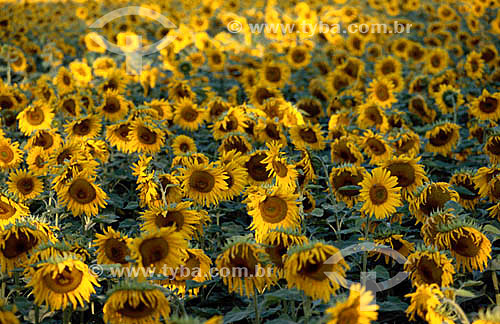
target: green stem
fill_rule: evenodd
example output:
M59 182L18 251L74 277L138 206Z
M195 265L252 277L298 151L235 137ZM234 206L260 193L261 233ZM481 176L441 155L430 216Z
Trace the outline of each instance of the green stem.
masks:
M254 304L255 318L255 324L260 324L260 315L258 307L258 292L256 288L254 288L253 300Z
M40 310L38 304L35 304L34 312L35 320L35 324L39 324L40 322L39 318L40 316Z
M368 215L366 215L366 219L365 228L364 238L365 242L367 241L369 232L370 222L370 216ZM365 272L366 274L367 268L367 261L368 253L366 250L363 255L363 263L362 268L363 266L363 272Z
M312 315L312 301L310 297L304 294L303 306L304 314L304 322L307 323L308 323Z
M71 315L72 311L70 307L66 307L64 310L63 315L63 324L70 324Z

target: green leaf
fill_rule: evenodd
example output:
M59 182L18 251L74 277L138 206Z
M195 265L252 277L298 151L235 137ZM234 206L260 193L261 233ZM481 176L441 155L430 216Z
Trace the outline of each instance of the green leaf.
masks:
M244 310L240 310L237 306L230 311L230 312L225 314L224 317L224 323L232 323L243 320L253 313L248 309Z
M462 286L465 287L480 286L484 284L482 281L478 281L471 280L464 282Z
M348 191L359 190L363 187L356 185L346 185L348 186L343 186L338 189L338 191Z
M457 296L471 298L473 298L478 297L475 294L467 290L463 289L455 289L454 291L456 295Z
M477 194L473 192L472 192L465 187L461 186L454 186L454 188L460 195L467 196L474 196Z
M324 213L323 209L316 208L310 212L310 214L316 217L322 217Z
M486 233L487 232L498 235L500 235L500 229L490 224L488 224L483 227L483 229Z

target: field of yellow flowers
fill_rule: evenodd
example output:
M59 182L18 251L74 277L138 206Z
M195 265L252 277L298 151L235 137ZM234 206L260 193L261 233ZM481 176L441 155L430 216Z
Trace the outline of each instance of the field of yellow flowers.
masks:
M500 324L500 126L500 0L328 0L287 1L265 0L76 0L70 1L4 0L0 7L0 324L32 323L36 324L273 323L369 324L373 323Z

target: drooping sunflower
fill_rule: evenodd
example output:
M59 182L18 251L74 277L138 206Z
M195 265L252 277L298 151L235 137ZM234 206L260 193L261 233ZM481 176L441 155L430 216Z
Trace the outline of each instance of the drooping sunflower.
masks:
M451 260L443 253L432 249L433 248L427 248L421 247L409 256L404 266L405 271L410 273L410 277L412 282L412 286L418 286L424 284L436 284L440 287L447 287L453 284L453 275L455 274L455 270Z
M42 100L38 100L33 102L30 106L26 107L22 112L18 114L17 118L19 121L19 128L26 136L30 135L33 131L46 129L50 129L54 114L49 104L45 104Z
M172 277L171 279L167 279L165 286L173 290L177 289L180 295L187 295L196 296L199 291L200 287L187 289L187 281L190 280L200 283L211 279L210 269L212 262L202 249L186 249L187 257L183 260L183 264L178 268L173 270L173 274L165 274Z
M333 163L338 164L343 164L348 163L357 165L361 165L364 159L362 154L358 148L349 136L342 136L334 141L331 145L331 158Z
M129 242L129 248L131 252L131 258L135 260L141 267L153 267L154 270L159 273L164 266L175 268L182 264L182 259L186 257L187 242L182 234L176 231L176 227L164 227L153 232L145 232L141 233L141 236L134 239Z
M70 94L72 95L67 95L60 98L57 105L57 110L60 111L65 115L67 115L73 117L77 117L80 115L82 106L82 97L81 97L76 94Z
M281 92L277 89L263 82L259 81L258 83L247 90L247 94L250 99L250 103L254 105L255 107L259 108L263 108L265 101L271 98L281 98L282 96Z
M129 144L129 150L133 152L138 152L142 153L151 154L158 153L161 149L165 141L166 133L161 128L157 127L147 119L138 118L131 122L128 134Z
M269 173L266 167L266 164L262 162L267 156L264 150L257 150L251 154L248 160L244 165L247 170L248 174L248 178L247 179L249 184L261 184L268 183L272 178Z
M451 113L459 108L464 102L463 95L461 94L459 89L451 85L442 84L439 88L439 91L432 96L436 99L436 104L439 108L443 114Z
M450 188L450 183L443 182L432 183L427 183L417 189L417 191L414 196L410 201L409 208L411 215L415 216L418 222L425 223L426 219L433 213L444 208L445 204L449 201L458 201L459 197L458 193L454 190Z
M121 122L123 123L118 123L111 125L106 126L106 139L111 146L115 146L120 151L126 153L130 151L130 140L129 136L131 126L131 122Z
M390 171L380 167L373 170L371 174L367 173L364 176L363 180L360 184L361 188L360 193L360 200L364 201L361 211L374 216L378 219L382 219L397 211L396 208L402 205L401 196L400 194L401 188L397 187L398 183L398 178L391 175Z
M425 171L422 165L418 163L421 157L398 156L400 157L393 157L390 159L383 162L380 166L390 171L391 175L397 177L398 181L398 185L401 189L402 197L408 199L412 196L416 189L424 183L428 181Z
M76 119L70 122L64 126L65 130L68 135L68 139L76 141L84 140L88 139L92 139L98 136L100 132L101 128L101 124L99 119L96 115L92 115L92 114L87 116Z
M278 89L284 87L285 83L289 81L290 75L290 68L286 65L282 63L273 61L268 61L263 64L260 71L260 79L267 84Z
M332 188L334 192L333 193L338 201L342 201L346 203L348 207L352 207L359 199L359 189L353 189L348 186L359 186L362 181L363 181L366 170L365 168L360 166L349 164L343 164L337 167L333 167L331 172L329 178Z
M241 295L252 296L257 292L262 293L264 289L271 286L274 282L276 277L272 270L272 265L267 262L269 257L263 248L251 241L247 239L234 238L227 243L222 252L218 255L215 263L220 272L219 273L222 277L224 284L228 286L229 293L236 292Z
M283 277L284 263L284 258L286 257L287 251L290 247L307 244L309 241L307 237L293 230L289 230L281 228L271 230L264 235L262 239L262 243L265 249L269 256L272 263L273 263L275 272L279 278Z
M18 219L22 218L25 216L29 215L30 212L28 207L21 203L19 203L8 197L0 193L0 226L3 226L9 223L13 223Z
M267 157L260 162L265 164L270 176L276 180L276 185L283 188L287 189L291 189L295 188L297 176L298 174L293 165L287 163L286 157L284 152L280 152L282 145L277 142L273 142L266 144L268 148L265 152Z
M252 222L250 226L250 230L255 230L255 235L256 241L260 243L265 234L271 230L281 228L293 230L298 228L301 222L298 205L298 194L292 193L285 188L277 187L273 187L269 189L257 188L250 190L245 201L247 205L248 214L252 217Z
M436 124L431 130L426 132L425 137L429 140L425 148L426 151L438 153L444 156L451 152L458 142L460 137L459 132L460 126L456 124L448 122L445 122Z
M449 250L457 262L456 266L458 270L464 269L470 272L474 270L484 271L488 264L488 259L491 259L491 242L484 234L477 229L462 222L457 220L448 225L438 226L435 238L435 242L438 248Z
M220 165L224 173L228 178L224 180L226 183L228 188L224 193L224 200L232 200L241 194L246 186L248 182L247 181L248 174L246 168L242 165L247 161L246 157L242 159L237 158L234 160L225 161L223 155ZM234 153L237 151L230 151L230 153Z
M392 140L395 151L396 156L406 155L412 157L417 156L420 151L420 139L419 135L414 132L410 130L405 130L397 135L396 137L390 137L391 141Z
M40 130L42 131L37 131L30 137L26 146L25 145L25 150L30 150L36 147L41 147L49 154L50 154L57 150L61 147L63 141L61 135L54 130Z
M135 281L127 280L122 281L108 292L108 297L103 309L103 318L106 323L115 324L152 324L159 323L161 319L168 320L170 313L170 306L168 300L159 287L144 281Z
M103 100L101 106L97 107L97 111L107 120L113 122L118 121L125 118L129 110L129 106L126 101L124 97L116 90L106 90L103 95Z
M301 113L306 120L313 122L317 122L318 118L324 117L324 113L321 102L317 99L313 98L302 98L296 102L296 109Z
M184 129L192 131L196 131L205 121L207 117L207 111L200 107L190 99L186 98L182 98L174 104L174 123Z
M2 298L1 300L0 298L0 323L11 324L19 324L21 323L15 314L17 311L17 309L15 305L8 305L6 299Z
M165 227L172 227L185 238L188 239L192 237L201 221L201 216L199 212L190 208L192 207L192 202L185 201L187 202L181 202L167 206L155 207L151 207L140 214L144 222L141 229L147 232L153 232Z
M74 216L78 216L84 214L90 217L98 214L100 208L104 208L107 204L105 200L109 197L108 196L95 181L95 178L87 176L83 170L73 175L72 179L57 189L58 199L59 203L71 210Z
M332 245L328 245L320 242L309 242L311 243L293 247L288 251L284 266L285 277L288 283L289 288L295 287L314 299L320 299L325 302L328 302L335 291L339 289L340 285L345 285L345 273L349 268L348 264L344 260L340 251Z
M317 177L313 166L311 160L311 153L305 149L299 149L301 153L301 159L295 164L295 168L298 172L298 184L300 188L304 188L309 181L315 181Z
M212 126L214 139L218 140L222 139L231 133L243 133L247 125L247 117L241 107L237 106L231 108L226 112L221 115L217 120L215 120Z
M500 92L490 94L487 89L483 89L482 94L471 102L469 113L475 117L481 120L490 120L497 121L500 117Z
M258 122L254 130L258 141L262 143L268 143L274 141L280 142L283 146L287 146L287 139L282 126L280 122L273 120L269 118L259 118Z
M379 107L376 103L369 101L358 107L358 114L357 123L359 127L364 129L370 127L376 127L380 131L384 133L388 130L389 126L387 117L383 108Z
M458 201L464 208L469 209L473 209L475 205L479 202L480 197L479 192L480 191L475 188L475 184L473 180L474 175L472 170L459 170L453 174L449 182L452 186L456 187L459 197Z
M370 84L368 90L370 100L377 105L383 108L388 108L392 106L392 105L398 101L394 95L394 84L389 79L385 78L378 78L380 79L373 80Z
M349 296L346 300L337 302L336 304L328 308L325 312L327 316L326 324L341 324L345 323L356 324L369 324L373 321L377 321L378 315L377 311L379 307L375 302L373 293L359 284L354 284L349 287Z
M67 256L47 260L37 265L37 269L33 273L27 286L33 288L33 293L35 297L35 303L40 304L47 303L51 310L58 310L65 309L71 304L75 310L79 305L83 308L84 302L89 302L91 294L95 293L95 286L100 286L91 271L86 264L79 260Z
M500 163L500 133L496 133L489 135L486 142L483 148L483 152L488 156L491 164L496 164Z
M325 139L321 131L321 127L319 123L311 124L309 121L307 124L301 125L297 125L290 128L290 137L293 144L298 148L308 148L312 150L323 150L325 147Z
M190 137L185 135L177 135L172 141L171 147L174 155L180 155L185 154L190 152L192 153L196 153L197 151L196 144L194 140Z
M417 286L415 292L404 295L408 298L411 298L411 302L406 311L406 313L410 321L416 321L416 315L430 324L453 324L455 323L449 315L445 311L442 304L441 299L444 298L444 293L442 292L437 284L423 284Z
M471 324L496 324L500 322L500 308L498 307L494 307L496 308L486 310L482 309L479 311L478 318Z
M490 167L482 167L477 170L476 174L473 178L474 183L477 190L479 190L479 195L483 198L489 197L490 202L496 202L500 197L500 166L492 166Z
M363 135L360 146L364 149L364 152L371 158L370 164L374 165L387 160L391 158L392 153L392 149L380 134L373 133L371 130L367 130Z
M396 254L398 253L406 258L410 253L414 251L414 244L404 239L402 234L397 234L390 231L386 233L381 233L377 235L374 239L374 243L377 245L384 245L397 252L389 251L387 253L389 254L384 254L385 262L387 265L393 259L397 260L399 256ZM383 253L373 252L377 256L376 260L378 260ZM392 252L395 254L391 256Z
M430 123L435 121L436 115L436 111L428 106L425 99L422 95L418 94L410 98L409 104L409 111L414 114L418 116L423 122Z
M223 169L214 165L213 163L199 163L195 161L192 163L188 163L185 167L180 169L181 174L179 178L186 196L194 200L195 202L204 206L209 206L213 204L217 204L224 196L224 192L228 187L225 181L228 177L224 173Z
M43 182L35 176L33 172L22 169L18 169L18 170L11 172L9 176L9 180L7 183L10 192L14 193L20 201L24 201L30 199L34 199L43 192Z
M108 226L107 229L103 229L103 234L96 233L96 239L92 242L97 248L96 252L97 258L97 262L100 264L115 264L126 265L130 263L125 258L130 255L130 251L128 245L131 239L127 236L118 231L115 231L112 227Z

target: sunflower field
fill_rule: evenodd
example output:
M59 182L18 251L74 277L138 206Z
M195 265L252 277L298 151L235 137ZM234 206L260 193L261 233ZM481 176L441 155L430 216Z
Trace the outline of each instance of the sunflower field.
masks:
M500 0L303 0L144 0L2 0L0 12L0 324L73 324L238 323L368 324L373 323L500 324L500 85Z

